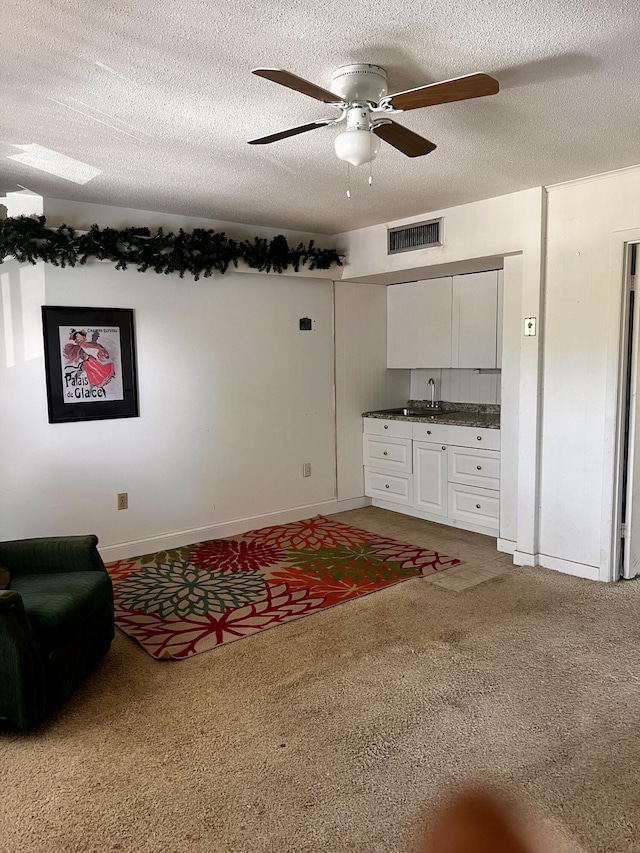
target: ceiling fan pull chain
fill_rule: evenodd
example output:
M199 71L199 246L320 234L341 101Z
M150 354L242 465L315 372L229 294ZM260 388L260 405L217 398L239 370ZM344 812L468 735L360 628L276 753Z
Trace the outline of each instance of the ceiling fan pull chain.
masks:
M350 187L351 179L351 168L349 163L347 163L347 188L346 193L348 200L351 200L351 191Z

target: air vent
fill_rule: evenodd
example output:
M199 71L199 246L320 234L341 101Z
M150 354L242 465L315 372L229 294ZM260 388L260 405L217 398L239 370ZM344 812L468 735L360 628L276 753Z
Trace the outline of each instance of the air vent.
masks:
M442 245L442 218L440 218L405 227L388 229L388 254L392 254Z

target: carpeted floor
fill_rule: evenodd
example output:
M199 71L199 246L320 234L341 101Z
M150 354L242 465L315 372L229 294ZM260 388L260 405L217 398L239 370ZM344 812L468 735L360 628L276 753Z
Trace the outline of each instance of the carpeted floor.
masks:
M33 735L0 735L0 852L5 853L161 853L343 853L387 853L413 850L416 830L450 788L473 780L493 784L538 817L555 844L547 851L636 851L640 849L640 740L637 721L640 684L640 581L604 586L539 569L515 569L458 592L418 578L178 663L154 661L120 632L105 661L58 716ZM483 538L372 509L342 514L340 520L419 545L427 541L471 564L487 565L495 556Z

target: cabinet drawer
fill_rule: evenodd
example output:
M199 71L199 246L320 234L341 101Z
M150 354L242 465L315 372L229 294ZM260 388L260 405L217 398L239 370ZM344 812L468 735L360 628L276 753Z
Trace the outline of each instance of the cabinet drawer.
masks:
M365 467L365 494L371 497L402 504L409 505L413 504L413 476L409 474L405 475L393 473L386 473Z
M392 470L397 472L412 473L412 441L408 438L397 438L364 434L363 439L363 453L364 465L383 470Z
M371 434L407 438L412 438L412 432L413 422L405 421L388 420L380 418L364 418L364 434Z
M451 425L434 423L427 423L413 422L413 440L420 441L433 442L439 444L449 444L450 430L454 428Z
M448 511L450 518L475 524L495 530L499 529L499 491L449 483L448 490Z
M500 450L500 429L475 428L465 426L449 425L449 431L448 444L492 450Z
M500 455L498 451L486 450L480 450L476 448L465 448L453 446L448 447L448 480L453 483L483 487L482 488L500 490Z

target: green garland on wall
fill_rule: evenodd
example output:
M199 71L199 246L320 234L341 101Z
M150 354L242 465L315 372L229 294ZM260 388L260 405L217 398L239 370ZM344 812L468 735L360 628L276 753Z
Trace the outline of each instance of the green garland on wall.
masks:
M178 273L181 278L190 272L196 281L202 276L209 277L215 272L224 274L232 263L236 268L241 260L252 269L280 273L290 268L297 272L302 264L310 269L328 269L333 265L342 266L341 258L334 249L322 249L315 246L312 239L306 247L303 243L292 249L282 234L270 240L257 237L252 240L237 241L211 229L196 229L191 232L166 233L160 228L153 235L148 228L100 228L94 224L88 232L80 233L65 225L52 229L47 227L45 216L0 218L0 263L11 256L21 263L43 261L62 267L84 264L91 258L114 261L118 270L133 265L141 272L151 269L160 274Z

